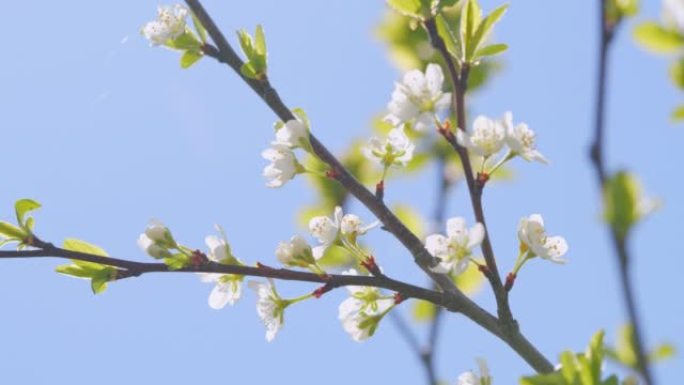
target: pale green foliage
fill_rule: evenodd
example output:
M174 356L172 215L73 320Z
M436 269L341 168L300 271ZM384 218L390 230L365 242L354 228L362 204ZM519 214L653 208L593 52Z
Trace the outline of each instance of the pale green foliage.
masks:
M438 28L441 36L445 41L451 53L460 63L472 66L476 66L483 57L495 55L504 52L508 47L504 44L485 45L487 38L491 33L496 23L498 23L507 10L508 5L502 5L495 9L485 17L477 0L466 0L463 4L459 20L457 24L453 25L442 18L437 18Z
M570 351L563 352L560 356L560 360L561 368L553 373L525 377L520 380L520 385L618 385L618 378L614 375L604 379L602 375L602 367L604 355L604 346L603 344L604 332L599 330L592 338L585 352L576 354Z
M649 200L643 196L641 184L633 175L625 171L619 171L607 180L603 188L604 210L604 218L611 227L618 237L624 239L631 228L643 217L653 211L656 207L655 201Z
M31 216L25 216L30 212L36 210L41 207L40 203L30 199L20 199L15 202L15 216L17 221L17 225L4 221L0 221L0 247L8 243L17 242L17 248L20 249L27 247L32 240L32 233L34 226L34 218Z
M265 77L267 72L267 51L264 31L261 25L257 25L254 37L253 37L244 29L237 31L239 42L243 52L248 60L242 65L240 70L243 76L252 79L261 79Z
M608 23L615 24L619 22L625 18L631 17L637 14L639 10L639 0L609 0L605 2L606 6L606 16Z
M626 324L619 329L618 336L614 347L606 346L606 356L610 359L637 372L638 372L637 355L634 343L634 329L630 324ZM648 354L647 359L651 362L658 362L675 356L675 349L673 345L666 343L662 343L654 347Z
M684 44L684 37L675 29L665 26L653 21L644 22L635 27L633 34L636 41L644 48L650 51L657 53L671 54L680 52Z
M117 269L112 267L96 263L78 260L72 260L72 264L66 265L61 265L56 268L57 272L79 278L87 279L91 279L91 288L94 294L99 294L105 290L108 282L116 278ZM78 239L69 238L64 240L62 248L70 251L107 257L107 252L100 247Z

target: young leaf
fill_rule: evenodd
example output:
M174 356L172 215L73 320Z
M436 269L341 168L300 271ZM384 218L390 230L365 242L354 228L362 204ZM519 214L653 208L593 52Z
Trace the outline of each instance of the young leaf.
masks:
M257 25L256 29L255 38L255 42L256 52L262 56L266 55L267 50L266 49L266 43L265 36L262 25Z
M24 223L24 218L25 214L29 212L37 209L41 207L40 203L30 199L21 199L15 202L15 210L17 222L21 227Z
M188 68L198 61L203 57L202 53L198 51L193 51L189 50L184 52L184 53L181 57L180 62L181 68L186 69Z
M673 110L670 117L672 121L673 122L677 123L678 122L684 121L684 105L680 105L682 106L679 106Z
M453 57L459 57L462 52L461 44L460 40L456 37L453 31L442 14L438 14L435 18L438 33L444 41L447 49Z
M506 51L508 47L506 44L493 44L484 47L478 50L475 54L475 59L487 56L492 56L497 55Z
M680 51L684 45L684 37L676 31L667 29L655 22L645 22L635 27L633 34L636 41L643 47L648 50L658 53L676 53Z
M407 16L418 18L422 16L421 8L422 6L420 0L387 0L388 5L395 9L397 11Z
M193 23L202 43L206 43L207 41L207 32L205 28L202 24L200 20L198 19L194 13L192 13L192 17Z
M25 239L28 235L26 231L14 225L4 221L0 221L0 235L4 235L5 237L15 239L21 241Z
M108 255L106 251L98 246L89 243L84 241L72 238L66 238L63 243L63 248L67 250L107 257Z
M194 34L189 31L191 30L185 30L187 31L175 39L167 43L167 46L173 49L182 50L191 50L200 51L202 44Z
M486 38L495 24L498 22L505 13L508 8L507 3L497 8L493 11L486 17L482 21L477 28L472 38L468 43L468 50L467 57L470 57L479 47Z

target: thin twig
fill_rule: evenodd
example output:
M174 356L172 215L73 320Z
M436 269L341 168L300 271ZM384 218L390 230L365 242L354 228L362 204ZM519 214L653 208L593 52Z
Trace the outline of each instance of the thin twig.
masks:
M609 54L615 31L621 20L613 22L607 19L607 1L603 0L599 2L600 12L600 33L598 77L596 87L596 105L594 127L594 137L590 149L590 157L594 166L599 187L602 191L608 179L605 165L604 146L607 79ZM621 237L611 226L610 235L615 251L616 261L619 267L618 271L624 301L633 331L633 344L636 356L638 370L643 378L645 385L655 385L646 354L640 319L637 308L629 267L630 257L627 245L628 237Z
M467 149L460 145L452 134L444 136L458 154L462 164L475 219L485 227L485 234L481 246L487 269L486 274L496 298L499 318L505 327L516 331L518 326L512 315L508 299L508 293L504 288L498 269L485 218L482 202L483 185L477 181L473 173L471 164ZM465 94L467 89L468 78L470 69L466 63L457 67L454 59L449 52L442 38L438 33L436 24L434 19L425 20L425 26L432 45L440 54L445 61L451 78L453 93L452 100L457 119L458 129L466 130Z
M398 239L413 256L420 268L428 274L444 293L440 303L449 303L451 307L444 306L449 310L460 312L506 342L513 349L533 368L539 372L549 372L553 370L553 366L518 330L508 327L508 322L501 322L464 295L447 275L433 273L429 268L434 260L422 243L389 209L384 203L355 179L315 136L311 135L310 140L314 153L331 168L339 182L362 203L383 223L384 227ZM279 118L284 121L296 119L288 107L283 103L275 89L271 85L267 78L259 81L246 78L239 73L243 63L204 8L198 0L184 0L206 29L217 48L207 45L204 53L230 66L264 101ZM502 286L499 277L499 286Z

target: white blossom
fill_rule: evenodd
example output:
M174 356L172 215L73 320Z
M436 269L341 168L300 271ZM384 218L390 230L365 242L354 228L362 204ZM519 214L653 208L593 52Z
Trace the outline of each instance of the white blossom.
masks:
M293 178L297 173L301 172L301 167L291 149L285 145L276 143L271 145L272 146L262 152L262 157L272 163L264 167L263 174L267 181L266 185L273 188L280 187Z
M283 145L293 149L298 147L302 147L306 148L309 140L309 134L308 129L304 123L298 120L294 119L288 121L276 131L276 141L273 143Z
M259 317L265 325L267 330L265 339L269 342L273 340L278 332L282 327L284 320L284 310L288 303L280 297L276 290L272 279L268 278L268 282L251 281L247 284L257 293L257 313Z
M565 260L561 258L568 250L568 246L564 238L560 236L555 236L551 237L547 236L542 216L539 214L533 214L526 218L522 218L519 223L518 230L518 237L521 243L521 249L526 248L532 255L541 257L556 263L565 263Z
M465 132L459 129L456 134L457 140L460 145L465 147L475 154L486 158L497 153L503 147L506 136L504 128L501 122L489 118L481 114L474 120L473 125L472 132Z
M364 235L370 230L378 226L379 222L376 221L368 225L364 226L362 221L357 215L351 214L346 214L341 218L340 229L342 234L347 235Z
M412 159L415 146L405 134L403 127L395 127L389 131L387 138L383 140L377 137L372 137L369 141L367 145L362 148L362 152L368 159L376 162L384 167L388 167L393 165L404 166Z
M535 148L535 142L536 134L525 123L513 124L512 112L506 112L504 115L503 124L506 131L506 143L509 147L512 154L519 155L524 159L528 161L537 161L544 164L548 164L548 160Z
M347 286L351 296L343 301L338 308L338 317L342 324L344 329L355 341L360 342L372 336L381 320L394 303L393 299L382 298L379 289L374 287L356 286ZM352 269L341 273L345 275L357 275L356 270Z
M313 254L316 260L320 259L324 255L325 251L337 241L339 235L341 223L343 216L342 208L338 206L334 209L334 214L332 218L325 216L320 216L312 218L309 222L309 229L313 237L319 241L320 245L313 247Z
M472 253L472 249L480 245L484 238L485 232L484 226L478 222L469 229L466 226L464 217L455 217L447 220L447 236L440 234L429 235L426 239L425 247L433 256L441 260L437 265L431 268L434 272L443 273L453 272L453 274L459 274L466 270Z
M439 111L447 108L450 102L451 94L442 91L444 76L441 68L438 64L430 63L423 74L420 70L413 70L406 73L401 83L395 83L395 88L392 94L392 98L388 105L389 114L386 118L396 125L407 122L413 122L413 126L416 130L421 131L434 124L435 115Z
M245 277L241 275L231 274L207 273L202 273L200 276L202 282L211 283L216 283L210 294L208 301L210 307L217 310L221 309L228 304L232 306L241 298L242 290L242 281Z
M463 373L459 376L457 381L457 385L491 385L492 381L486 361L482 358L476 358L480 372L480 376L472 371L467 371Z
M242 290L242 282L245 276L234 274L200 273L200 277L203 282L211 283L215 283L215 286L210 294L208 302L210 307L217 310L223 308L227 304L233 305L240 299ZM207 258L215 263L230 264L243 264L233 256L230 246L224 237L220 238L213 235L205 237L205 242L208 248ZM221 227L217 225L216 227L219 232L223 234Z
M662 19L665 24L670 27L676 29L680 33L684 34L684 1L680 0L664 0L662 4Z
M312 249L303 237L298 235L291 238L290 242L280 242L275 251L276 256L281 263L288 266L294 266L307 267L315 263L315 260L312 254Z
M173 238L169 229L164 224L157 220L152 220L145 229L144 233L140 234L137 243L139 247L149 255L157 259L169 257L172 256L168 249L176 246L175 240Z
M144 37L150 41L151 45L164 45L170 40L175 39L184 33L186 29L186 18L189 12L188 8L183 5L175 4L176 5L159 6L158 9L157 19L149 22L144 25L141 31Z

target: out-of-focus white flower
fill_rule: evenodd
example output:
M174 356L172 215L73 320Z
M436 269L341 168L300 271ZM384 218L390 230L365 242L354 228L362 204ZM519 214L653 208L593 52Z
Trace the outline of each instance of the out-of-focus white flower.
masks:
M266 185L273 188L280 187L293 178L298 173L303 172L302 167L298 162L292 150L286 145L274 143L267 149L262 152L262 157L272 163L264 167L263 174L267 181Z
M504 128L501 122L489 118L481 114L474 120L472 132L466 132L460 129L456 133L457 140L460 145L465 147L475 154L487 158L497 153L503 147L506 136Z
M305 124L298 120L294 119L288 121L276 131L276 140L273 144L281 144L293 149L298 147L307 148L309 140L309 131Z
M466 226L464 217L455 217L447 220L447 236L440 234L429 235L426 239L425 248L434 256L441 260L437 265L431 268L434 272L459 274L466 270L473 248L477 247L483 241L485 233L484 226L478 222L469 229Z
M389 114L386 118L396 125L403 123L412 122L415 129L421 131L434 124L435 115L441 110L448 108L450 102L451 94L442 91L444 76L441 68L438 64L430 63L423 74L420 70L413 70L406 73L401 83L395 83L395 88L392 94L392 98L388 106Z
M268 282L250 281L248 284L251 289L255 290L257 297L257 312L259 317L265 325L267 330L266 335L266 340L270 342L274 339L279 330L282 328L284 320L284 310L289 304L286 300L282 299L276 290L272 279L268 278Z
M663 0L662 7L662 20L666 25L676 29L681 33L684 34L684 1L680 0Z
M141 31L144 37L150 41L151 45L164 45L170 40L174 40L185 32L186 28L186 18L189 12L188 8L183 5L175 4L176 5L159 6L158 9L157 19L149 22L144 25Z
M506 143L510 148L512 155L518 155L528 161L537 161L544 164L548 164L548 160L535 148L535 133L525 123L513 124L512 112L506 112L504 115L503 124L506 131Z
M472 371L468 371L463 373L459 376L457 381L457 385L491 385L492 381L486 361L482 358L476 358L480 371L480 375L478 375Z
M522 218L519 223L518 230L518 237L521 243L521 251L527 249L534 256L538 256L556 263L565 263L565 260L561 258L568 250L568 246L565 239L560 236L547 237L542 216L539 214L533 214L526 218Z
M387 138L384 141L377 137L372 137L369 141L367 145L362 148L363 153L368 159L376 162L385 167L389 167L394 165L399 166L405 166L412 159L415 146L405 134L403 127L396 127L389 131Z
M298 235L291 238L290 242L280 242L275 251L276 256L280 262L287 266L291 266L308 267L316 263L312 253L312 249L303 237Z

